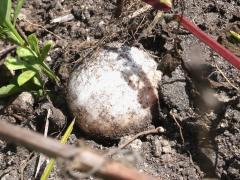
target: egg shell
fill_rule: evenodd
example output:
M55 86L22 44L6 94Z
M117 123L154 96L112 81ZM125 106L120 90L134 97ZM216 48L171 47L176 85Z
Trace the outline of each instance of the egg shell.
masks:
M152 123L152 111L156 106L158 102L158 94L157 89L162 73L157 70L157 63L145 52L135 47L122 46L121 48L109 47L101 49L93 59L84 61L71 75L69 81L67 98L70 109L76 118L81 129L89 135L96 136L115 138L139 132L147 128Z

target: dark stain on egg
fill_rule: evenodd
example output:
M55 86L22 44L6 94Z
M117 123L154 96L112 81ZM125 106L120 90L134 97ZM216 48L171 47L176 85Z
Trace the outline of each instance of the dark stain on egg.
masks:
M88 134L94 136L98 136L115 138L139 132L147 128L152 123L152 108L158 103L158 95L157 90L158 84L161 79L161 72L157 70L157 63L149 56L145 52L134 47L125 47L111 48L107 48L100 50L98 56L94 59L88 61L83 65L79 66L72 74L69 81L68 90L68 103L71 110L76 118L80 128Z

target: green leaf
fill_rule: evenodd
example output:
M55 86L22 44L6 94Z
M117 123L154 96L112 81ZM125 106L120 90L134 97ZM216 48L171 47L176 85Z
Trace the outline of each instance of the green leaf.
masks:
M34 76L33 79L33 83L38 86L41 87L42 87L42 85L41 81L38 77Z
M47 180L54 166L55 162L55 160L53 159L51 159L46 168L45 168L40 180ZM66 131L61 139L61 141L60 141L62 144L66 144L67 140L70 136L72 132L75 121L75 118L68 127Z
M8 84L10 85L2 86L0 89L0 97L6 97L11 95L19 91L19 86L18 86L14 84Z
M36 60L36 57L34 55L29 49L21 47L18 47L16 51L18 57L22 58L23 59L26 61L32 61Z
M48 55L50 49L53 44L54 44L53 41L50 40L46 42L44 46L41 50L41 61L44 61Z
M40 56L39 42L35 34L32 34L28 36L28 42L31 47L32 51L33 49L37 55Z
M14 25L15 26L17 18L22 7L25 2L25 0L18 0L17 3L14 13L13 23Z
M27 68L25 64L25 62L24 62L19 59L13 58L15 57L8 56L5 61L4 63L6 67L10 70L18 70Z
M5 22L9 21L8 22L12 21L10 20L11 16L11 12L12 4L11 0L0 0L0 26L2 26Z
M25 84L27 82L32 78L33 78L36 73L36 72L32 70L28 70L23 72L18 76L17 81L19 86L21 86Z
M26 57L33 56L32 52L28 49L27 48L19 47L18 47L16 51L16 52L19 58L20 57L24 57L22 58Z

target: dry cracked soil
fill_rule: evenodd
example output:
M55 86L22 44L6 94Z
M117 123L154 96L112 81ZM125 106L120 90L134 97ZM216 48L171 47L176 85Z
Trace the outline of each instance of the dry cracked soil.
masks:
M0 99L0 120L9 122L38 132L43 133L48 110L51 110L49 129L49 135L56 139L73 117L67 107L65 98L67 82L71 71L81 63L83 59L89 58L102 46L108 43L117 42L141 48L152 54L159 65L159 69L163 72L163 77L159 87L159 116L155 118L152 127L162 126L166 131L161 134L150 134L137 139L123 150L113 156L113 159L134 167L147 174L164 179L191 180L208 178L232 180L240 179L240 72L185 30L178 27L178 23L164 17L158 20L155 25L151 27L153 21L157 14L156 10L150 9L134 17L130 16L146 4L137 0L129 1L124 4L121 16L116 19L116 0L32 0L26 2L21 12L17 23L22 31L27 35L35 32L40 41L53 40L55 44L47 59L47 63L61 79L61 85L57 86L46 79L46 87L49 91L49 97L37 98L28 93L24 93L8 98ZM240 56L240 43L234 40L229 34L230 29L240 33L240 0L189 0L174 2L176 11L182 12L199 27L238 56ZM46 163L45 161L38 172L36 168L39 163L39 153L0 140L0 179L12 180L17 179L39 179ZM102 152L107 152L132 137L123 137L119 140L104 140L87 136L76 126L68 142L70 144L84 144ZM61 166L56 166L49 179L69 179ZM6 84L12 76L0 65L0 86ZM0 42L1 49L7 48L8 44L4 42ZM92 176L85 179L96 179Z

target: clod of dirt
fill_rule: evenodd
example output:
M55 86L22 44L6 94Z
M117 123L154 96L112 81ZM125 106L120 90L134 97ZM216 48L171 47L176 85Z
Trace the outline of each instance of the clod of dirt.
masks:
M171 154L172 152L171 146L168 140L160 138L159 139L155 139L153 145L154 143L154 155L157 157L161 157L162 154Z
M177 67L172 73L172 77L166 76L168 75L163 76L162 82L161 85L161 90L160 92L164 102L168 105L170 109L176 109L178 113L179 118L183 119L187 119L188 116L186 112L191 112L190 102L189 97L187 91L187 85L185 76L183 70L179 67Z
M47 115L49 119L53 126L53 129L60 130L63 128L66 123L66 119L64 115L61 110L55 107L54 106L51 102L47 102L43 104L42 104L40 108L36 111L38 115L38 117L39 117L43 116L45 118Z
M227 179L239 179L240 177L240 148L239 144L240 140L240 111L231 106L229 106L226 110L224 117L219 123L217 129L217 135L215 138L216 144L217 142L218 154L218 159L216 167L216 171L218 175L223 176Z
M4 110L5 114L11 115L12 116L18 120L23 121L27 119L25 118L32 118L30 117L29 117L33 112L34 99L31 93L27 92L22 92L19 96L10 103Z
M158 96L157 89L158 83L161 79L161 72L156 70L157 68L157 63L145 52L134 47L131 47L115 45L115 47L107 47L99 51L94 59L86 61L73 72L70 78L68 88L68 100L69 106L73 113L76 117L81 128L88 134L114 138L123 136L123 135L135 133L146 129L151 122L153 115L151 113L158 101Z
M31 109L33 108L34 100L34 99L31 93L27 92L23 92L11 103L12 104L8 106L10 109L10 106L13 110L13 108L17 110L17 109L21 111L24 110L29 110L29 108Z

